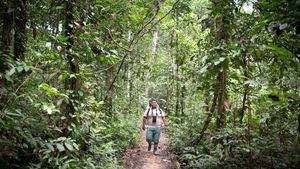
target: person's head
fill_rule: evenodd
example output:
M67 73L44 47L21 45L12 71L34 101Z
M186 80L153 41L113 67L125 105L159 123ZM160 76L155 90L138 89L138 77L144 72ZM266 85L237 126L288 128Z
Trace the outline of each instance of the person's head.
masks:
M157 106L157 99L155 98L151 98L149 102L151 107L154 108L158 107Z

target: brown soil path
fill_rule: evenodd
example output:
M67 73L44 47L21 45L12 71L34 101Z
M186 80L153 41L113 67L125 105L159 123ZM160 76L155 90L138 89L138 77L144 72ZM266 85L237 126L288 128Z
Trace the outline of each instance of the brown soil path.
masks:
M145 136L146 132L142 130L141 137L141 141L137 148L133 149L127 150L123 158L124 166L127 169L177 169L179 168L177 162L174 162L173 158L169 151L168 146L168 139L163 129L162 130L158 147L157 155L153 155L153 144L151 151L147 151L148 145L148 144L145 139Z

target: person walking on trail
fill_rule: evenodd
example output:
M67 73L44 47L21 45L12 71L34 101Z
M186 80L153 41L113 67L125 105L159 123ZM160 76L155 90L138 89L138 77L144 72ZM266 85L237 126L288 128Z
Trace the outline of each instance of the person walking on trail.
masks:
M148 143L148 151L152 150L151 149L152 141L154 144L153 154L157 155L156 154L160 136L160 130L162 126L166 126L166 121L165 114L159 107L158 102L157 104L157 99L153 98L150 100L150 104L149 107L145 110L144 114L143 121L142 129L145 130L147 126L146 136L146 140Z

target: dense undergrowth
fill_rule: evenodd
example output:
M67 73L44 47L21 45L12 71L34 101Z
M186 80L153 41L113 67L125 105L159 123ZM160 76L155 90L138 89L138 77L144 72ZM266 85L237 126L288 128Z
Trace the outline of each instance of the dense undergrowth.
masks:
M11 71L16 71L10 75L15 78L21 73L26 74L21 81L13 80L9 82L15 87L0 91L5 92L7 99L5 103L5 111L1 112L0 127L0 146L1 150L0 161L0 168L4 169L13 168L30 168L34 169L41 168L65 169L74 168L84 168L88 169L97 168L122 168L119 159L122 153L125 149L133 146L139 141L138 126L136 113L137 109L130 109L130 112L122 109L116 110L109 116L103 112L103 102L99 101L92 95L88 95L88 91L82 91L80 98L80 103L76 104L77 113L73 115L74 121L67 129L70 134L65 135L63 129L64 119L66 119L62 110L57 108L69 97L58 89L51 86L47 82L41 83L41 75L44 71L34 67L28 63L16 63L11 65ZM119 107L127 107L125 105Z
M249 131L248 122L234 126L232 122L222 129L216 131L214 124L211 124L205 132L205 135L201 142L195 143L196 138L199 138L201 129L199 126L203 126L203 123L199 123L199 120L206 118L206 111L204 110L200 111L195 114L180 120L178 117L170 117L168 132L170 136L171 146L172 150L176 153L177 157L182 165L182 168L198 168L209 169L226 168L230 169L235 168L251 168L278 169L287 168L296 169L300 167L300 145L299 143L300 139L299 134L297 131L297 122L287 118L294 115L289 108L283 110L277 109L269 113L265 110L271 110L274 105L278 106L281 104L269 102L269 105L264 104L265 107L261 107L253 114L254 120L252 126ZM277 126L271 125L270 122L275 119L276 114L280 114L285 117L280 120L281 125ZM212 123L214 123L216 119L212 118ZM297 107L299 103L294 102L296 107ZM273 117L269 117L268 113L272 114ZM229 113L227 117L231 117Z

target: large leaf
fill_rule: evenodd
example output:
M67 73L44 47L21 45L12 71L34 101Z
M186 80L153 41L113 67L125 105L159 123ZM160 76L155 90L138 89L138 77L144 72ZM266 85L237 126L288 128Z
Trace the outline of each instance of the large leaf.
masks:
M56 143L56 146L59 151L60 152L61 152L65 151L65 147L61 144L60 143Z
M285 48L283 48L275 46L265 46L265 49L271 50L273 53L283 59L292 58L294 55L292 52Z
M68 143L64 143L64 144L68 150L73 151L73 146L72 145Z

